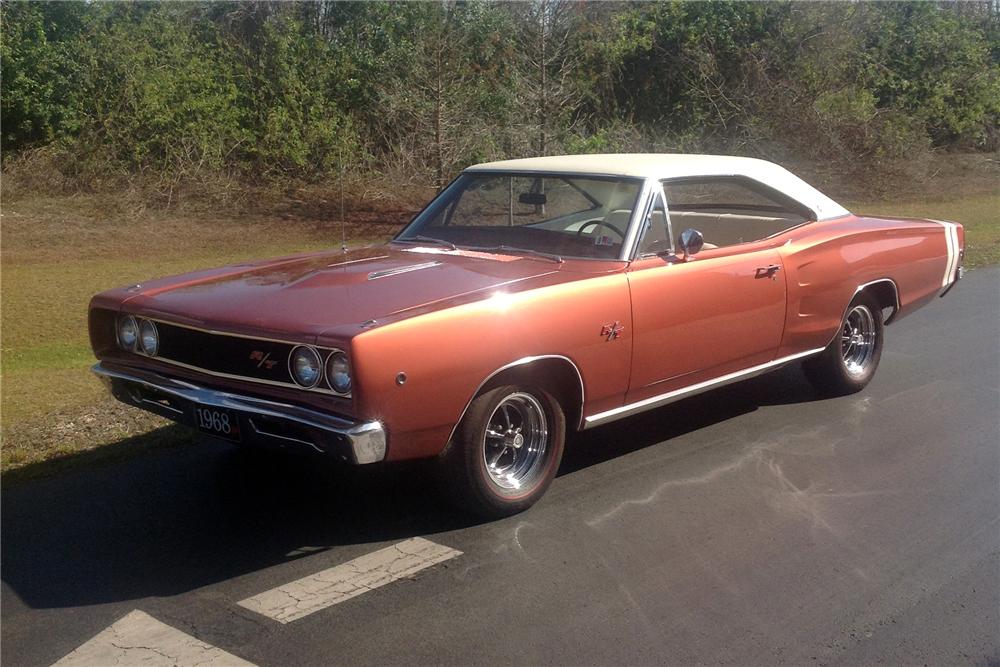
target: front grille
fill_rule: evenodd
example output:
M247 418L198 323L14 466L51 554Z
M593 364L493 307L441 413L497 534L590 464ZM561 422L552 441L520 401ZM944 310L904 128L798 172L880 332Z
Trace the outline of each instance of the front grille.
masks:
M301 388L293 379L290 373L288 361L292 351L298 344L285 342L248 338L204 331L157 321L156 325L159 333L159 349L155 358L169 362L219 375L272 384ZM311 391L333 393L322 383ZM325 360L327 351L320 349L321 357Z

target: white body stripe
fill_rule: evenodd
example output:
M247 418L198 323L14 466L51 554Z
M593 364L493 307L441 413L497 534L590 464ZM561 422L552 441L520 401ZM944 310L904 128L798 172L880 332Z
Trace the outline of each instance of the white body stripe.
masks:
M944 232L947 255L944 272L941 283L942 293L955 279L960 259L960 250L956 223L931 219L927 220L942 225Z

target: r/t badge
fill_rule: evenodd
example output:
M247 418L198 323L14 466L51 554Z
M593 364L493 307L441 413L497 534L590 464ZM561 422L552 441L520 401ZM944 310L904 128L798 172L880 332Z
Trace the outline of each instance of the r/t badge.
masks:
M614 323L604 325L601 330L601 335L606 337L607 342L617 339L624 328L619 321L612 322Z

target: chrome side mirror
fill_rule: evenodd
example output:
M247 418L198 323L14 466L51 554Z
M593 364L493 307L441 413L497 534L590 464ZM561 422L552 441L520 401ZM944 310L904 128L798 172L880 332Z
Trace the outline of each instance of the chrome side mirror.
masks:
M689 228L681 233L678 239L678 248L683 253L685 261L689 257L694 255L701 251L705 242L702 234L699 230Z

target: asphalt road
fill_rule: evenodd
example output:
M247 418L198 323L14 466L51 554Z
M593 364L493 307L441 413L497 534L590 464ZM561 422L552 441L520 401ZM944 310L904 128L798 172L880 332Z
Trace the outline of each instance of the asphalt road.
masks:
M1000 270L974 270L951 294L887 328L887 345L877 377L863 393L844 398L818 401L796 366L571 438L561 474L536 508L506 520L481 524L453 512L431 493L421 466L327 470L305 460L258 460L220 443L162 449L122 463L91 467L43 480L6 484L2 496L2 664L50 665L134 610L257 665L326 664L825 664L1000 664ZM276 622L236 602L416 536L461 551L462 555L287 623Z

